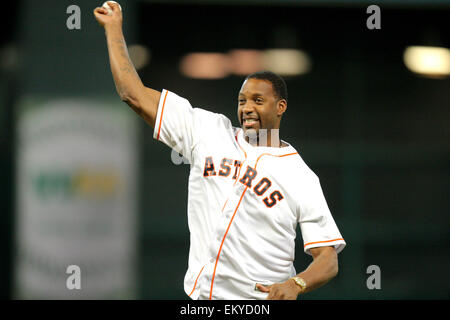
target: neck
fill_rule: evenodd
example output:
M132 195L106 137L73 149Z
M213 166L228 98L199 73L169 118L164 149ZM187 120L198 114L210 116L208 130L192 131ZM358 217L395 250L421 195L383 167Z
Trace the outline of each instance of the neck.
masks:
M258 133L254 131L248 131L244 133L245 138L248 143L253 146L266 147L283 147L287 145L282 142L279 136L279 129L269 129L271 130L264 129L260 129Z

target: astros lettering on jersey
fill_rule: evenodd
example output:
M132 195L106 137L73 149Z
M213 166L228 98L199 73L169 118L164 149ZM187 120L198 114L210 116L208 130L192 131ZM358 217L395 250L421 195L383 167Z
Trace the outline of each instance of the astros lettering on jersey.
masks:
M190 168L188 195L188 224L190 232L190 244L188 268L184 280L184 290L191 299L265 299L268 294L255 290L256 282L265 285L283 282L297 274L293 265L295 249L296 228L299 223L305 253L310 254L309 249L322 246L333 246L338 254L346 244L337 227L326 202L318 178L292 146L283 140L287 146L281 148L253 146L246 141L242 129L233 127L230 120L223 115L192 107L188 100L164 89L159 102L153 137L169 146L189 160Z

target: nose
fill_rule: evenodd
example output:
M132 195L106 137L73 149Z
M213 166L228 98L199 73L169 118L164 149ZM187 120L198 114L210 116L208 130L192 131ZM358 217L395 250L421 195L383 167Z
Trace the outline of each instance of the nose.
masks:
M240 122L242 122L244 117L248 117L255 116L256 118L256 111L254 106L251 101L246 101L246 102L240 105L238 111L238 115Z
M254 110L254 106L250 103L245 103L242 107L241 109L243 113L248 114L253 112Z

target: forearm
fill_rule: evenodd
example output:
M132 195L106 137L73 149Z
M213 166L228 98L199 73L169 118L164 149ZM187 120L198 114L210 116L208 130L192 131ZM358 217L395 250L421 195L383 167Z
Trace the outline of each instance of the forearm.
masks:
M305 293L310 292L322 286L336 276L338 272L338 262L337 255L333 247L329 247L329 250L323 251L315 257L312 263L303 271L297 275L299 277L305 280L307 286L305 290L300 293Z
M105 26L105 29L110 65L111 70L117 91L122 100L133 106L137 106L138 95L144 90L144 86L136 71L134 66L129 57L126 44L121 27L116 25Z
M337 253L333 247L320 247L318 248L313 248L310 250L314 260L308 267L307 269L297 275L299 277L303 279L306 284L306 287L300 286L291 278L282 283L277 283L267 286L263 286L260 284L256 284L256 288L262 292L269 293L267 299L270 300L293 300L297 299L298 295L312 291L320 287L336 276L338 269Z

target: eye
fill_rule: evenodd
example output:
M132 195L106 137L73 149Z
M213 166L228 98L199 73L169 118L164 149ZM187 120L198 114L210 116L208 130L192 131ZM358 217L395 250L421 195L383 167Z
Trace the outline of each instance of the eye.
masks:
M263 99L261 98L256 98L255 101L257 104L262 104L263 103Z
M239 104L244 104L245 103L245 99L238 99Z

